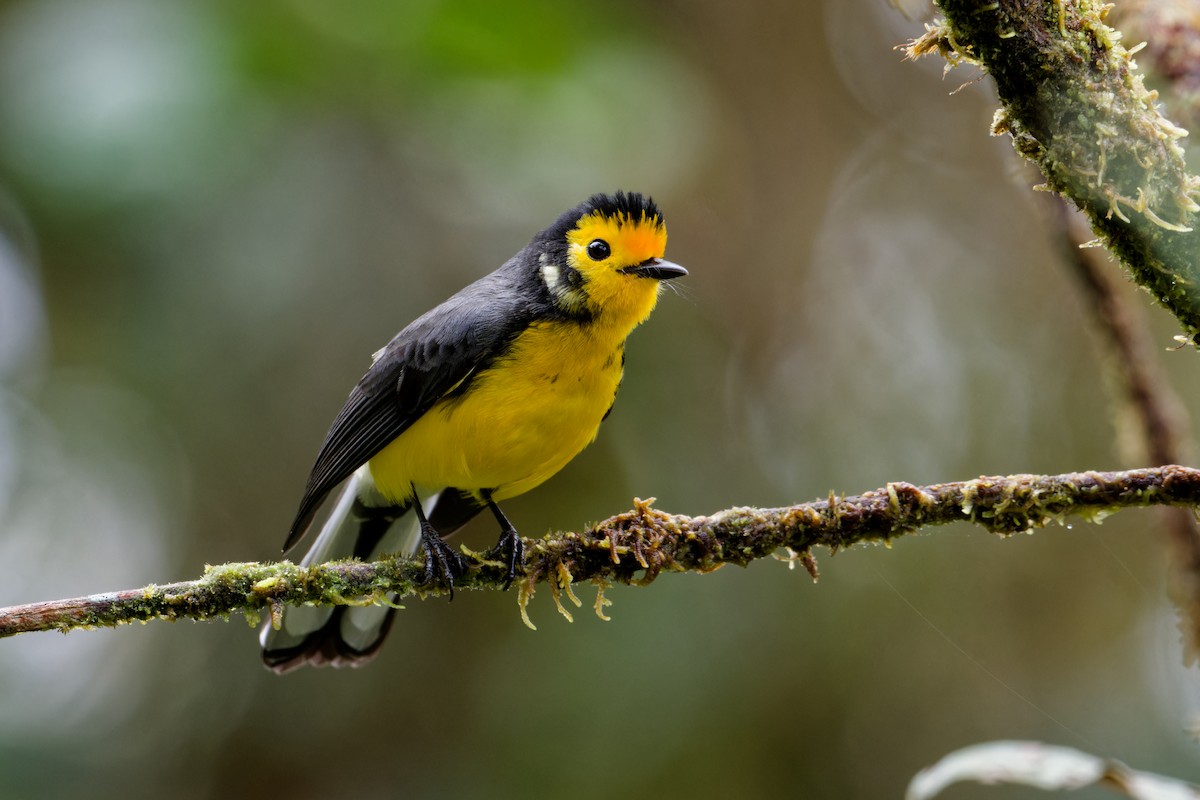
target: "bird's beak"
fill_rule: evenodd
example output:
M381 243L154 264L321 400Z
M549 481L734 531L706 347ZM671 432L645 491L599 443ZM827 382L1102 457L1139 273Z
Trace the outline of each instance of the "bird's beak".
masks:
M660 258L651 258L640 264L622 269L622 273L635 275L635 276L660 280L668 280L688 275L688 271L682 266Z

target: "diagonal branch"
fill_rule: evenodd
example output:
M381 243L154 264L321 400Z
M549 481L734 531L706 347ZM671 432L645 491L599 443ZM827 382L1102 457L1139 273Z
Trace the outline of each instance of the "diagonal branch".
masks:
M1046 187L1067 197L1084 212L1105 246L1121 260L1132 276L1180 321L1188 338L1200 346L1200 233L1194 229L1200 191L1200 178L1189 172L1179 140L1187 133L1164 117L1155 104L1157 94L1146 89L1118 32L1104 23L1109 6L1097 0L937 0L945 19L907 47L911 58L938 51L953 65L964 62L980 64L994 80L1001 103L992 126L993 135L1009 134L1018 153L1035 163L1046 178Z
M589 579L599 587L595 610L603 617L603 589L613 583L647 585L663 572L710 572L728 563L742 566L786 548L816 576L810 550L818 545L835 550L864 542L884 542L925 527L965 520L1002 535L1025 531L1076 515L1095 521L1126 507L1200 505L1200 470L1176 466L1123 471L993 477L920 487L898 482L862 495L769 509L733 508L708 516L670 515L638 500L633 510L609 519L582 533L561 533L526 542L528 563L518 582L522 611L538 583L547 582L561 611L561 593L579 606L570 584ZM254 623L265 609L275 617L284 604L360 604L384 601L389 595L442 594L421 586L423 563L418 559L398 557L367 563L353 560L299 567L289 562L227 564L209 568L199 580L0 609L0 637L41 630L65 631L156 619L213 619L241 611ZM457 585L461 589L501 589L505 582L503 565L477 556Z

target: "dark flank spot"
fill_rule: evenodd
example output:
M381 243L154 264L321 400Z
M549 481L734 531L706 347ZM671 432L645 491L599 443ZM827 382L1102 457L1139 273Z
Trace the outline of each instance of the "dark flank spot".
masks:
M609 416L615 406L616 396L617 392L614 391L613 399L608 408L605 412L601 420L601 422L605 421ZM618 388L619 391L619 385Z

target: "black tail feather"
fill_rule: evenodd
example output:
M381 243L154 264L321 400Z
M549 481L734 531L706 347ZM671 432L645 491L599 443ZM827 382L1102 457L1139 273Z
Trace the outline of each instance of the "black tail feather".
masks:
M347 643L341 633L341 626L347 607L342 606L335 609L327 622L296 645L291 647L274 649L262 648L262 659L265 666L277 674L285 674L306 665L317 667L360 667L374 659L392 627L397 608L389 608L377 636L369 647L363 650L356 649Z

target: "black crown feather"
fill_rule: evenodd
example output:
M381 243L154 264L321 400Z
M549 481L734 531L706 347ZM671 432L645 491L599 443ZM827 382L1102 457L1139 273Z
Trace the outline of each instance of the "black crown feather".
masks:
M581 218L597 212L606 217L626 218L632 221L650 220L661 226L664 222L663 213L653 199L636 192L626 192L618 190L612 195L601 193L594 194L589 199L572 209L562 214L554 224L537 235L534 241L541 241L551 245L558 242L564 242L568 232L574 228Z
M664 220L662 212L653 199L635 192L627 193L619 190L613 195L597 193L580 206L580 217L590 213L600 212L604 217L626 217L632 220L656 220L661 224Z

